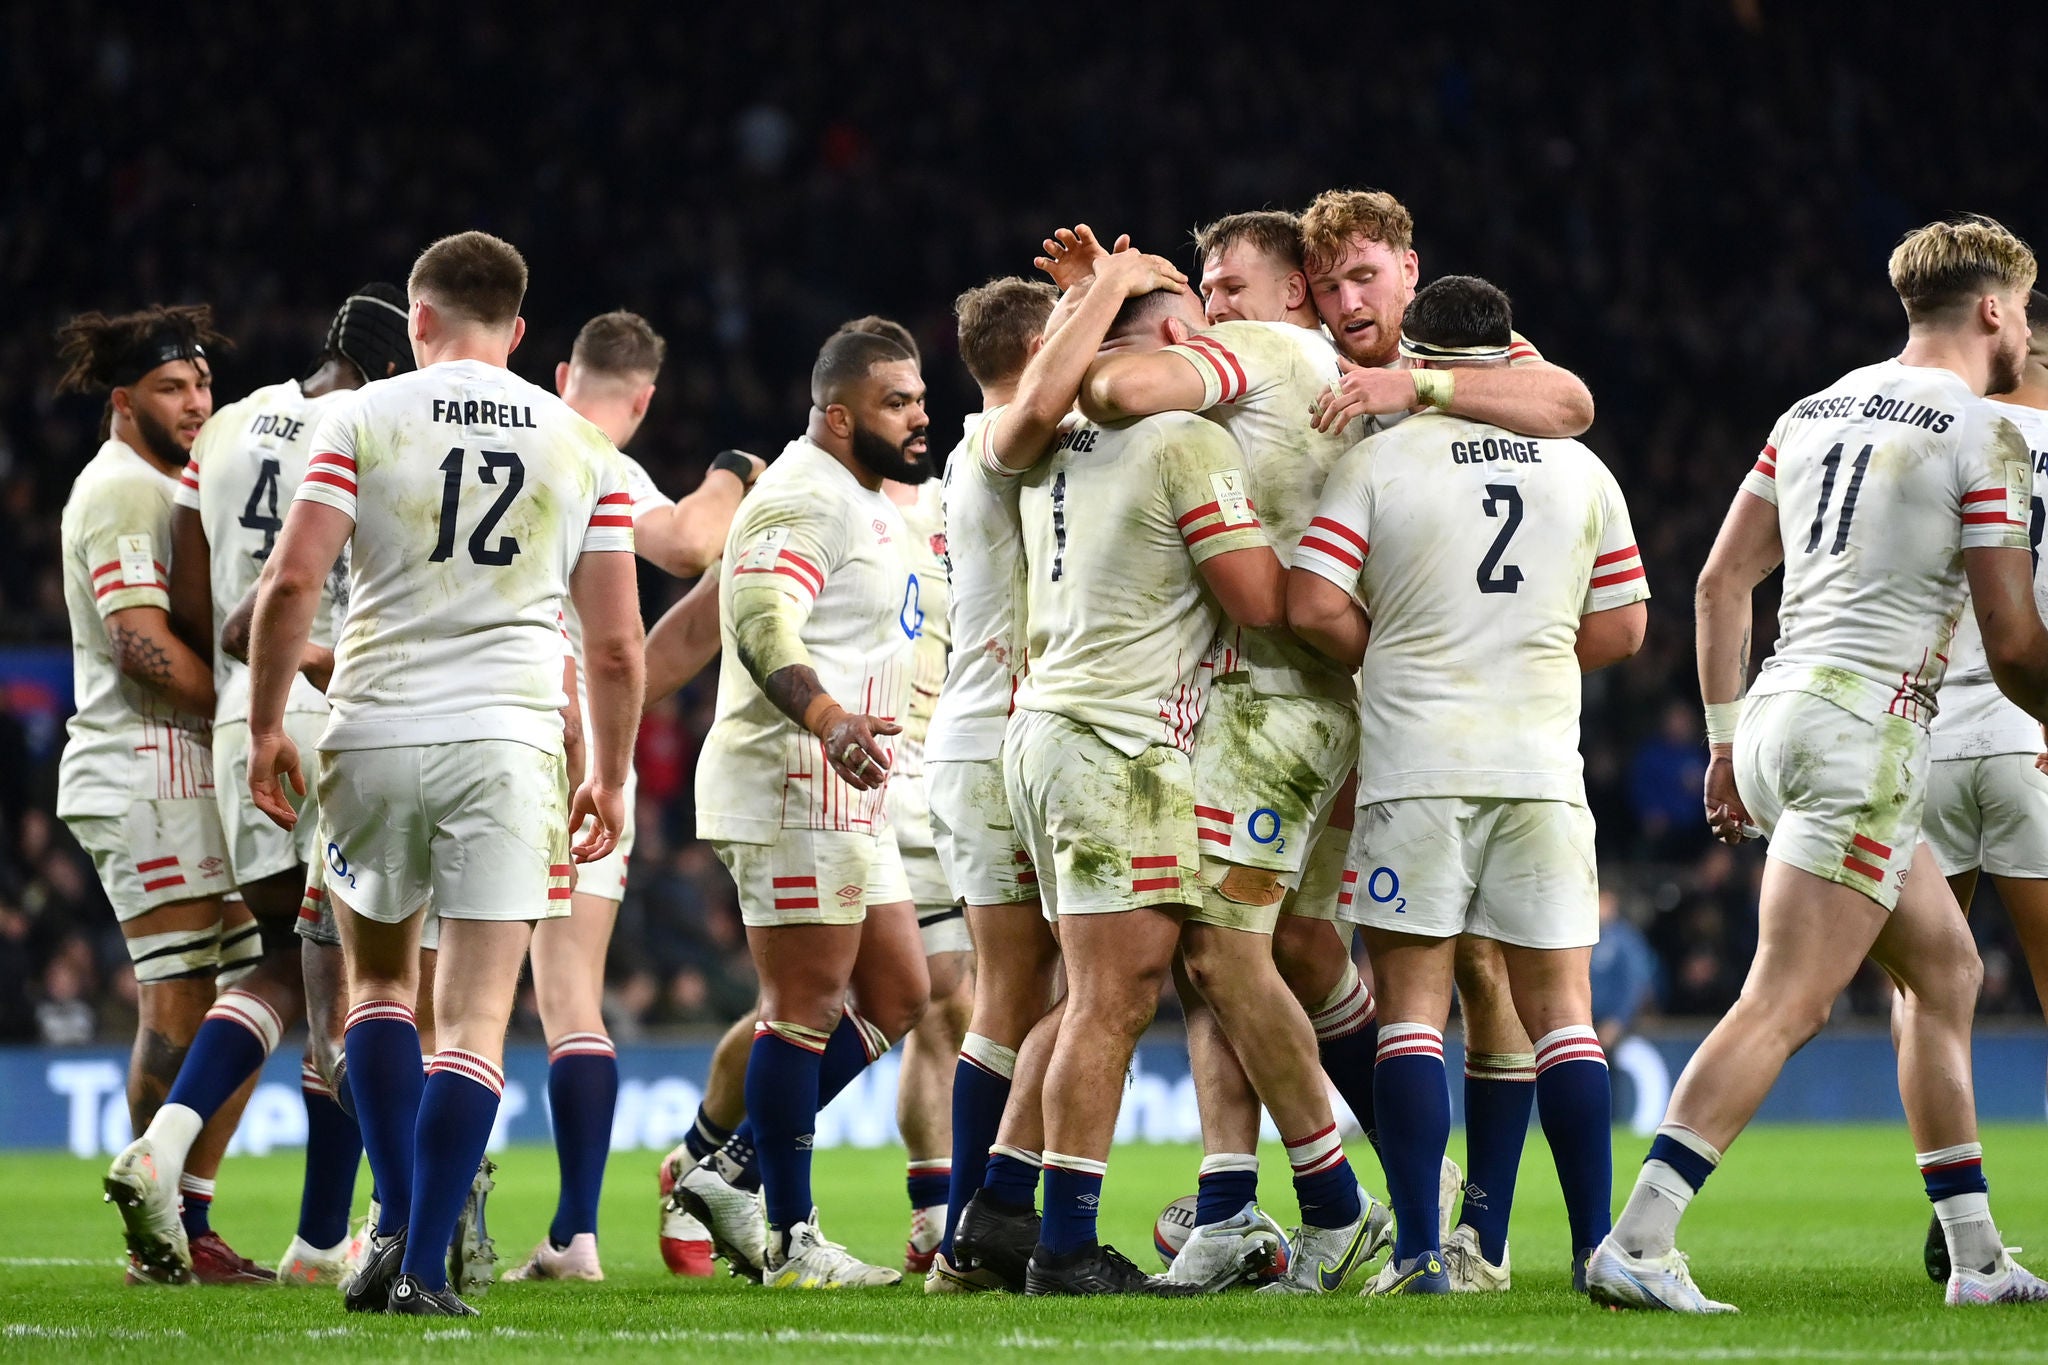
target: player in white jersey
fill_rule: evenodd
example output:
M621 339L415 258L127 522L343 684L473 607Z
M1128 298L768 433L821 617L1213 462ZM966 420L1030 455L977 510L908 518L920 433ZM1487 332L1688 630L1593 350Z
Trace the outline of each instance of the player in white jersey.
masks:
M254 1075L279 1039L277 1023L295 1020L311 1008L304 1091L310 1137L299 1229L278 1265L287 1283L337 1283L346 1271L349 1214L360 1144L353 1120L334 1099L344 1002L338 947L310 946L303 959L294 929L305 893L315 821L309 810L297 834L286 834L249 803L246 777L248 689L246 664L222 643L221 628L254 587L305 466L311 432L326 398L412 366L401 290L390 284L370 284L347 298L329 326L325 347L306 378L270 385L215 412L194 445L176 494L169 590L173 622L182 635L211 653L217 690L212 743L219 813L235 883L261 931L262 958L214 1005L215 1022L201 1028L180 1070L201 1102L233 1092ZM332 664L332 606L324 595L300 677L294 683L287 718L300 744L315 742L328 710L320 689ZM160 1111L136 1144L148 1147L160 1172L183 1167L191 1140L211 1111L175 1100Z
M1450 1120L1442 1051L1460 934L1501 944L1523 1025L1536 1044L1537 1099L1567 1201L1575 1269L1608 1231L1610 1178L1608 1069L1592 1026L1589 962L1599 932L1592 818L1586 809L1579 744L1581 673L1631 656L1642 642L1648 592L1622 495L1604 464L1576 440L1528 439L1491 424L1429 413L1360 443L1331 474L1317 513L1295 552L1288 619L1301 637L1344 665L1362 659L1358 806L1341 915L1362 925L1382 1005L1375 1083L1381 1147L1400 1228L1393 1255L1368 1293L1449 1293L1453 1287L1439 1239L1438 1185ZM1413 362L1463 373L1510 363L1510 312L1506 296L1485 281L1452 275L1420 290L1405 313L1401 346ZM1487 1264L1508 1268L1505 1245Z
M168 594L172 507L178 472L213 405L207 348L224 342L205 307L158 307L114 318L92 312L73 319L59 334L66 370L58 390L109 394L104 444L78 476L63 512L61 534L77 702L59 769L58 812L93 861L135 963L140 1018L127 1082L133 1132L142 1135L175 1088L183 1060L216 997L224 924L223 896L234 890L213 797L209 745L215 686L205 660L172 628ZM200 1274L229 1281L245 1279L241 1257L221 1257L204 1221L214 1176L245 1099L228 1089L185 1167L160 1184L132 1159L109 1174L107 1191L128 1224L131 1282L187 1282ZM179 1219L181 1182L194 1224Z
M573 850L585 862L607 853L624 825L623 789L642 685L629 497L618 459L605 435L554 397L504 368L523 331L524 260L506 242L472 231L437 241L416 262L407 285L417 372L378 383L334 404L313 435L312 453L258 597L251 647L250 784L254 800L287 829L297 820L283 787L305 785L282 714L326 574L345 544L350 552L350 588L321 746L319 801L328 885L347 955L352 1006L345 1040L358 1118L383 1202L376 1236L345 1296L350 1309L434 1315L473 1313L446 1285L447 1250L498 1109L504 1034L534 921L565 913L571 892L570 831L596 820ZM591 772L570 803L561 711L568 706L561 625L563 599L572 597L583 622ZM430 898L443 930L435 990L437 1050L423 1083L412 1008L422 910Z
M625 784L625 826L610 853L578 869L569 915L537 924L530 953L535 995L549 1049L549 1107L560 1176L557 1206L548 1234L506 1279L603 1279L596 1243L596 1221L618 1087L616 1055L601 1012L606 959L634 841L636 785L630 763ZM592 319L579 331L569 360L556 366L556 388L567 405L602 431L621 450L637 432L651 404L666 345L648 322L637 314L617 310ZM619 456L629 494L635 553L680 576L698 575L717 555L740 499L764 462L738 452L724 452L714 460L702 486L679 503L666 497L631 456ZM680 1241L696 1243L703 1273L709 1273L710 1240L702 1229L679 1228ZM575 654L581 658L580 617L569 603L564 622Z
M826 340L812 372L812 420L755 485L728 537L721 576L723 646L733 665L721 670L717 715L699 763L698 826L734 876L763 995L744 1089L766 1211L765 1249L758 1217L705 1204L691 1182L725 1183L701 1165L686 1175L677 1192L708 1225L728 1260L780 1288L895 1283L900 1272L862 1263L822 1237L810 1197L810 1140L818 1108L908 1030L925 1007L927 980L915 915L883 809L892 737L908 702L916 595L900 512L880 489L884 479L919 476L927 426L917 365L893 340L863 332L841 332Z
M2038 763L2045 747L2042 726L1997 689L1973 611L1965 610L1959 619L1938 713L1930 729L1931 761L1923 833L1965 916L1969 914L1980 872L1990 875L2019 939L2040 1000L2048 1003L2048 779ZM2019 387L1993 398L1992 406L2018 429L2027 443L2037 486L2028 520L2034 558L2036 608L2048 607L2048 579L2039 566L2044 517L2043 478L2048 475L2048 294L2036 288L2029 297L2030 344ZM1933 1218L1924 1247L1929 1277L1945 1285L1952 1269L1938 1218Z
M1927 733L1967 583L1994 679L2031 717L2048 717L2048 635L2035 606L2027 527L2034 481L2024 438L1980 396L2017 383L2028 343L2025 303L2037 269L2032 251L1996 222L1975 219L1931 224L1907 235L1891 255L1890 277L1906 308L1909 336L1899 357L1856 370L1785 412L1728 514L1699 583L1696 607L1699 667L1711 753L1705 784L1706 814L1718 838L1735 843L1756 827L1770 842L1758 913L1758 946L1741 997L1688 1062L1626 1208L1588 1267L1596 1303L1691 1312L1729 1311L1699 1293L1674 1245L1680 1215L1767 1095L1786 1059L1816 1033L1867 955L1891 976L1905 998L1897 1012L1900 1090L1926 1188L1943 1227L1953 1268L1945 1294L1950 1304L2048 1299L2048 1286L2015 1264L1990 1217L1970 1076L1970 1028L1982 970L1966 925L1921 833L1928 763ZM1744 699L1752 588L1783 563L1778 646Z

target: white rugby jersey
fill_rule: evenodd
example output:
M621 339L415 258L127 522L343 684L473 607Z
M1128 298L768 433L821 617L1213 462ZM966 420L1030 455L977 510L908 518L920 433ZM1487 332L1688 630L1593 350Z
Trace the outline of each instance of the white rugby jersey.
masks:
M674 501L659 489L636 459L618 451L616 455L624 480L624 486L629 498L630 519L636 527L642 518L654 511L674 505ZM570 641L570 647L578 663L577 679L582 712L588 713L587 685L581 665L583 657L583 643L580 619L572 600L565 595L563 602L563 629Z
M1950 672L1942 687L1939 713L1930 727L1932 759L1980 758L1993 754L2043 752L2042 725L2004 695L1991 677L1981 630L1966 597L1950 651ZM1992 408L2016 426L2029 448L2029 460L2037 481L2048 472L2048 411L1990 399ZM2040 548L2044 526L2044 500L2038 491L2029 499L2028 534L2034 550L2036 608L2048 613L2048 576L2041 571Z
M743 664L734 628L733 594L742 587L769 587L792 598L802 619L799 634L824 691L850 711L901 722L909 701L920 586L912 576L907 530L897 505L880 489L869 490L828 452L799 437L757 479L728 532L720 588L721 643L727 662L720 672L716 716L697 765L698 835L710 839L769 844L785 828L879 833L886 829L883 788L859 792L833 772L821 741L775 707Z
M218 409L199 434L179 482L175 502L199 513L209 548L217 723L247 721L249 700L247 666L218 647L221 628L260 576L303 473L317 420L340 391L308 398L294 380L259 388L240 401ZM345 590L345 568L339 561L320 599L309 638L330 648L334 639L335 589ZM302 675L295 675L287 703L287 712L326 713L325 696Z
M2026 547L2034 483L2026 443L2020 432L1949 370L1886 361L1852 371L1828 388L1793 405L1779 420L1742 489L1776 505L1785 561L1778 642L1750 692L1809 691L1863 715L1892 714L1926 725L1932 719L1965 589L1961 548Z
M1294 561L1362 599L1373 623L1362 671L1358 804L1414 797L1484 797L1585 803L1579 737L1581 677L1574 646L1582 616L1646 599L1649 593L1621 489L1600 459L1577 440L1532 439L1462 418L1429 412L1358 445L1337 467Z
M950 563L940 481L932 478L921 483L915 503L898 506L905 523L912 581L917 585L915 599L905 606L906 621L915 628L910 695L897 745L897 762L893 774L922 774L930 727L948 671L950 646L949 619Z
M124 816L134 801L214 797L209 718L184 714L120 672L108 642L105 620L116 611L151 606L167 611L173 496L178 482L121 441L109 439L79 474L62 513L60 530L66 604L72 639L76 711L67 723L68 740L59 765L59 816Z
M333 712L319 747L340 750L506 738L552 751L562 744L562 605L574 567L583 552L632 552L630 498L616 453L603 433L546 390L482 361L457 359L380 381L340 398L327 409L314 433L311 458L294 498L322 503L353 517L349 590L328 697Z
M1222 614L1204 588L1196 565L1218 554L1268 544L1249 494L1244 458L1226 430L1192 414L1173 412L1107 425L1082 423L1062 435L1054 452L1019 479L1019 511L1025 550L1025 618L1031 666L1017 688L1017 708L1050 712L1092 728L1103 741L1132 757L1161 743L1189 751L1206 702L1210 649Z
M1023 548L1017 510L1017 479L989 468L986 439L1003 406L967 418L963 438L948 457L943 478L942 509L948 547L949 587L948 638L955 646L927 736L926 757L934 761L986 761L998 757L1025 653L1021 619Z

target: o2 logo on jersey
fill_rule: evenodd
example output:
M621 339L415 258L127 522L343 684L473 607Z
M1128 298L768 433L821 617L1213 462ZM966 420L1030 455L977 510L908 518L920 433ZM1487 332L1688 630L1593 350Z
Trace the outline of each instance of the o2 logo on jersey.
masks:
M1366 881L1366 893L1374 903L1384 905L1394 903L1393 914L1405 913L1406 901L1400 894L1400 881L1397 873L1391 867L1381 866L1374 869Z
M1281 817L1272 808L1260 808L1251 812L1245 823L1245 833L1257 844L1274 847L1276 852L1285 852L1286 846Z
M329 872L337 879L344 880L351 889L357 889L357 879L351 871L349 861L336 843L330 842L327 847L327 862Z
M907 639L914 641L920 638L925 617L920 604L921 593L918 578L913 574L908 576L903 604L899 614L899 623Z

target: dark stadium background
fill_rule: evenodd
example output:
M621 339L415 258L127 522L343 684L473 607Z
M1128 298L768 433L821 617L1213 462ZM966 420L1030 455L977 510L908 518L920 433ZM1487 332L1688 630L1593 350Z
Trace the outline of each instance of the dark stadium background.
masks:
M179 8L83 4L11 5L0 19L0 783L0 1040L120 1040L133 1029L125 955L90 868L49 813L69 678L56 520L73 474L95 449L96 401L54 399L53 330L75 310L208 300L240 347L215 367L219 402L303 370L338 299L365 279L401 280L416 250L440 233L482 226L520 245L534 272L517 370L544 383L585 317L618 305L644 312L670 340L670 359L636 453L673 495L687 490L722 446L773 454L802 425L809 359L835 323L874 310L909 323L925 349L936 450L949 448L975 399L952 349L950 301L995 273L1024 273L1045 231L1080 219L1190 263L1189 229L1229 210L1299 205L1330 185L1388 187L1415 211L1424 275L1482 273L1512 293L1521 330L1591 384L1600 418L1590 438L1626 488L1656 595L1647 649L1590 689L1585 748L1607 884L1655 954L1658 1013L1715 1014L1734 996L1752 944L1758 855L1712 849L1696 816L1701 743L1691 659L1690 588L1723 508L1777 411L1848 368L1889 354L1904 332L1882 265L1899 233L1938 215L1981 210L2047 243L2048 27L2023 7L1679 2L1621 5L983 7L976 5L543 6L538 4L283 6L245 1ZM615 1033L726 1019L753 999L731 886L705 847L690 842L692 761L711 712L708 679L651 718L641 740L642 839L613 957ZM1977 909L1989 1013L2029 1016L2037 1008L2010 931L1988 895ZM683 586L642 571L650 620ZM1844 1008L1881 1012L1879 983L1863 980Z

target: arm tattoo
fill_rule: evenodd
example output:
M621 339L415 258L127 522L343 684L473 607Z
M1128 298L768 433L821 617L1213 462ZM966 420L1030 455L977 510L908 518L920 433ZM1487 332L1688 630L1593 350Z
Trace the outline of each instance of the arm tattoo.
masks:
M120 672L137 681L159 687L168 685L172 677L172 664L168 652L144 632L111 625L108 632L111 650Z
M824 693L814 669L801 665L789 665L774 672L765 680L764 693L773 704L801 727L807 710L813 700Z
M131 1056L130 1083L131 1106L138 1129L146 1125L166 1100L189 1049L189 1045L177 1043L155 1029L144 1029L136 1042Z

